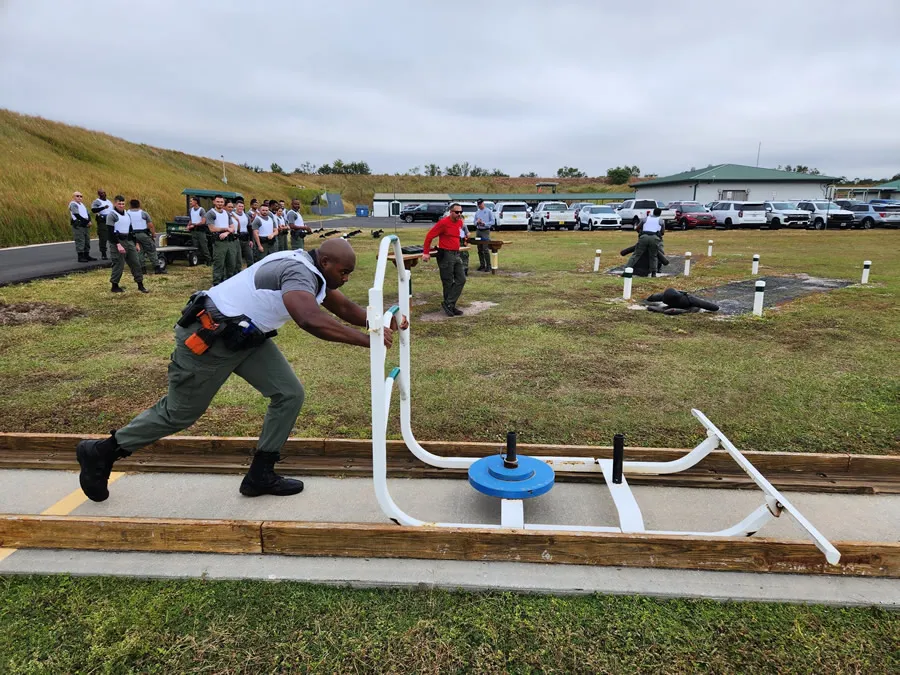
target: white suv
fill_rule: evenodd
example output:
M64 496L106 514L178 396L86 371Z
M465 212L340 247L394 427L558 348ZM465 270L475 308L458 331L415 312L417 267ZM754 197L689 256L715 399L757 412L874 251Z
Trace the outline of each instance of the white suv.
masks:
M808 228L810 223L809 212L797 208L796 203L788 201L768 201L764 203L766 211L766 219L771 229L779 229L782 227L795 227Z
M759 227L767 223L765 206L763 202L746 202L720 201L713 205L711 211L716 219L716 223L727 229L734 227Z
M509 201L507 202L500 202L495 205L494 210L496 221L496 226L497 230L517 228L528 229L528 221L527 204L523 201Z

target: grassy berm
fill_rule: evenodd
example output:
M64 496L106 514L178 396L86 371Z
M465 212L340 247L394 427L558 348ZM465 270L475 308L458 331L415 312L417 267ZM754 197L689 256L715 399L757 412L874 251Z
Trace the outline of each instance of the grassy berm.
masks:
M744 450L894 454L900 452L900 315L900 232L675 232L667 235L667 252L695 251L695 263L689 279L637 279L635 298L673 285L690 291L749 276L752 253L762 254L762 275L804 273L818 277L858 280L864 258L873 260L872 283L805 297L756 318L748 315L724 320L708 313L671 317L630 309L621 299L621 278L591 272L595 248L602 248L604 269L622 262L616 251L633 242L634 233L505 233L498 276L471 273L460 304L479 301L497 304L476 316L430 321L420 318L439 309L440 285L434 261L415 267L412 330L413 427L421 440L502 441L507 430L516 429L522 442L609 444L615 432L624 432L630 445L690 448L704 436L689 409L700 408ZM209 286L210 269L174 265L166 277L149 277L150 296L139 295L126 277L127 293L110 295L107 272L99 271L0 289L0 302L52 304L51 324L34 321L4 326L0 334L0 431L102 433L123 424L163 395L174 322L191 291ZM363 349L322 342L288 324L276 339L306 387L307 399L294 431L295 436L368 438L370 434L368 353ZM189 434L257 436L267 402L239 378L233 376ZM358 252L358 265L345 291L364 306L373 276L377 243L365 235L352 240ZM423 230L402 230L402 243L420 243ZM716 241L714 258L703 255L709 237ZM396 414L389 431L399 438Z
M427 193L444 192L484 192L489 193L534 192L536 179L370 175L365 176L274 174L267 170L259 174L227 161L227 186L222 183L222 165L219 160L130 142L107 134L0 109L0 166L4 167L0 184L0 246L21 245L72 239L67 209L73 190L81 190L89 206L98 188L106 189L110 200L119 192L129 199L137 197L158 224L185 212L183 188L220 189L240 192L247 198L301 199L304 213L309 214L310 201L324 190L341 194L348 213L358 204L371 204L374 192ZM570 191L628 191L628 186L609 186L599 179L562 179L560 188Z

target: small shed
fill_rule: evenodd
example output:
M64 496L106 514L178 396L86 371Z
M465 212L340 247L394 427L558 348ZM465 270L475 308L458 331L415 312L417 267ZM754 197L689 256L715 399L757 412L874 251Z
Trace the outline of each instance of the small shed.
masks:
M338 215L344 213L344 206L340 193L324 192L312 200L311 205L311 210L314 214L321 215Z

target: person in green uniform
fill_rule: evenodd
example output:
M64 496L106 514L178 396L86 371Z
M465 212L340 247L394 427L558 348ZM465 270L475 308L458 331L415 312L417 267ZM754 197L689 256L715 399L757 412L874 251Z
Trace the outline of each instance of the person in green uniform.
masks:
M291 208L287 212L285 216L285 220L290 232L291 249L295 250L303 250L305 247L305 238L312 230L306 225L300 212L300 200L295 198L291 202Z
M207 409L216 393L234 372L270 400L253 459L238 491L245 496L298 494L303 488L302 481L279 476L273 468L305 402L304 387L272 338L283 325L292 320L303 330L320 339L367 348L371 342L366 330L367 310L353 302L339 291L355 268L356 254L347 240L329 240L313 252L297 251L276 253L210 290L193 295L175 328L175 346L168 369L168 391L157 403L103 440L83 440L77 444L76 456L81 468L78 480L85 495L93 501L105 501L109 496L108 481L114 462L166 436L188 429ZM392 347L392 331L409 327L405 316L398 325L395 318L384 332L385 347ZM205 333L200 330L205 322L210 329ZM320 309L325 307L337 320Z
M128 212L135 241L139 247L145 263L145 270L153 269L155 274L166 274L165 269L160 264L156 252L155 239L156 235L154 225L148 213L141 208L141 202L137 199L131 199L129 203L130 207Z
M125 210L125 196L117 195L114 200L113 205L106 217L106 224L109 242L108 246L112 264L110 279L112 293L122 293L126 290L119 285L126 262L141 293L150 293L143 285L143 268L140 257L135 245L135 239L129 212Z
M75 191L68 207L72 229L73 237L78 258L78 262L89 262L97 260L90 256L90 218L86 207L83 202L83 196L81 192Z
M269 211L269 205L264 201L259 207L257 216L252 223L253 235L257 246L256 257L257 260L278 252L277 231L275 217Z
M225 277L229 278L241 271L241 248L238 234L238 230L240 223L234 212L234 203L228 200L225 205L225 210L229 217L230 231L225 240L229 245L225 263Z
M234 233L229 213L225 209L225 199L220 195L216 195L213 200L214 208L206 212L205 216L207 225L213 238L213 287L227 278L226 270L231 259L233 250L232 241L229 237L233 237Z
M206 220L206 212L200 205L199 197L193 196L190 201L191 206L189 211L190 223L186 226L192 236L194 246L197 247L199 262L208 266L212 264L212 258L210 254L209 231Z
M254 263L254 255L255 243L252 236L252 231L251 224L253 219L249 214L244 212L244 203L242 199L236 200L234 216L237 224L238 245L241 253L241 259L247 268Z

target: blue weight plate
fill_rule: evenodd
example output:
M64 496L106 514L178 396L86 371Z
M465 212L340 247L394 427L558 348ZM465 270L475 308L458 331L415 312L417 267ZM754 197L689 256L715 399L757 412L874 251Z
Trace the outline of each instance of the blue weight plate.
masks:
M476 461L470 466L468 474L470 484L478 491L491 496L507 499L525 499L542 495L552 488L555 476L553 469L543 461L531 457L519 455L517 469L507 470L503 465L503 455L493 455Z

